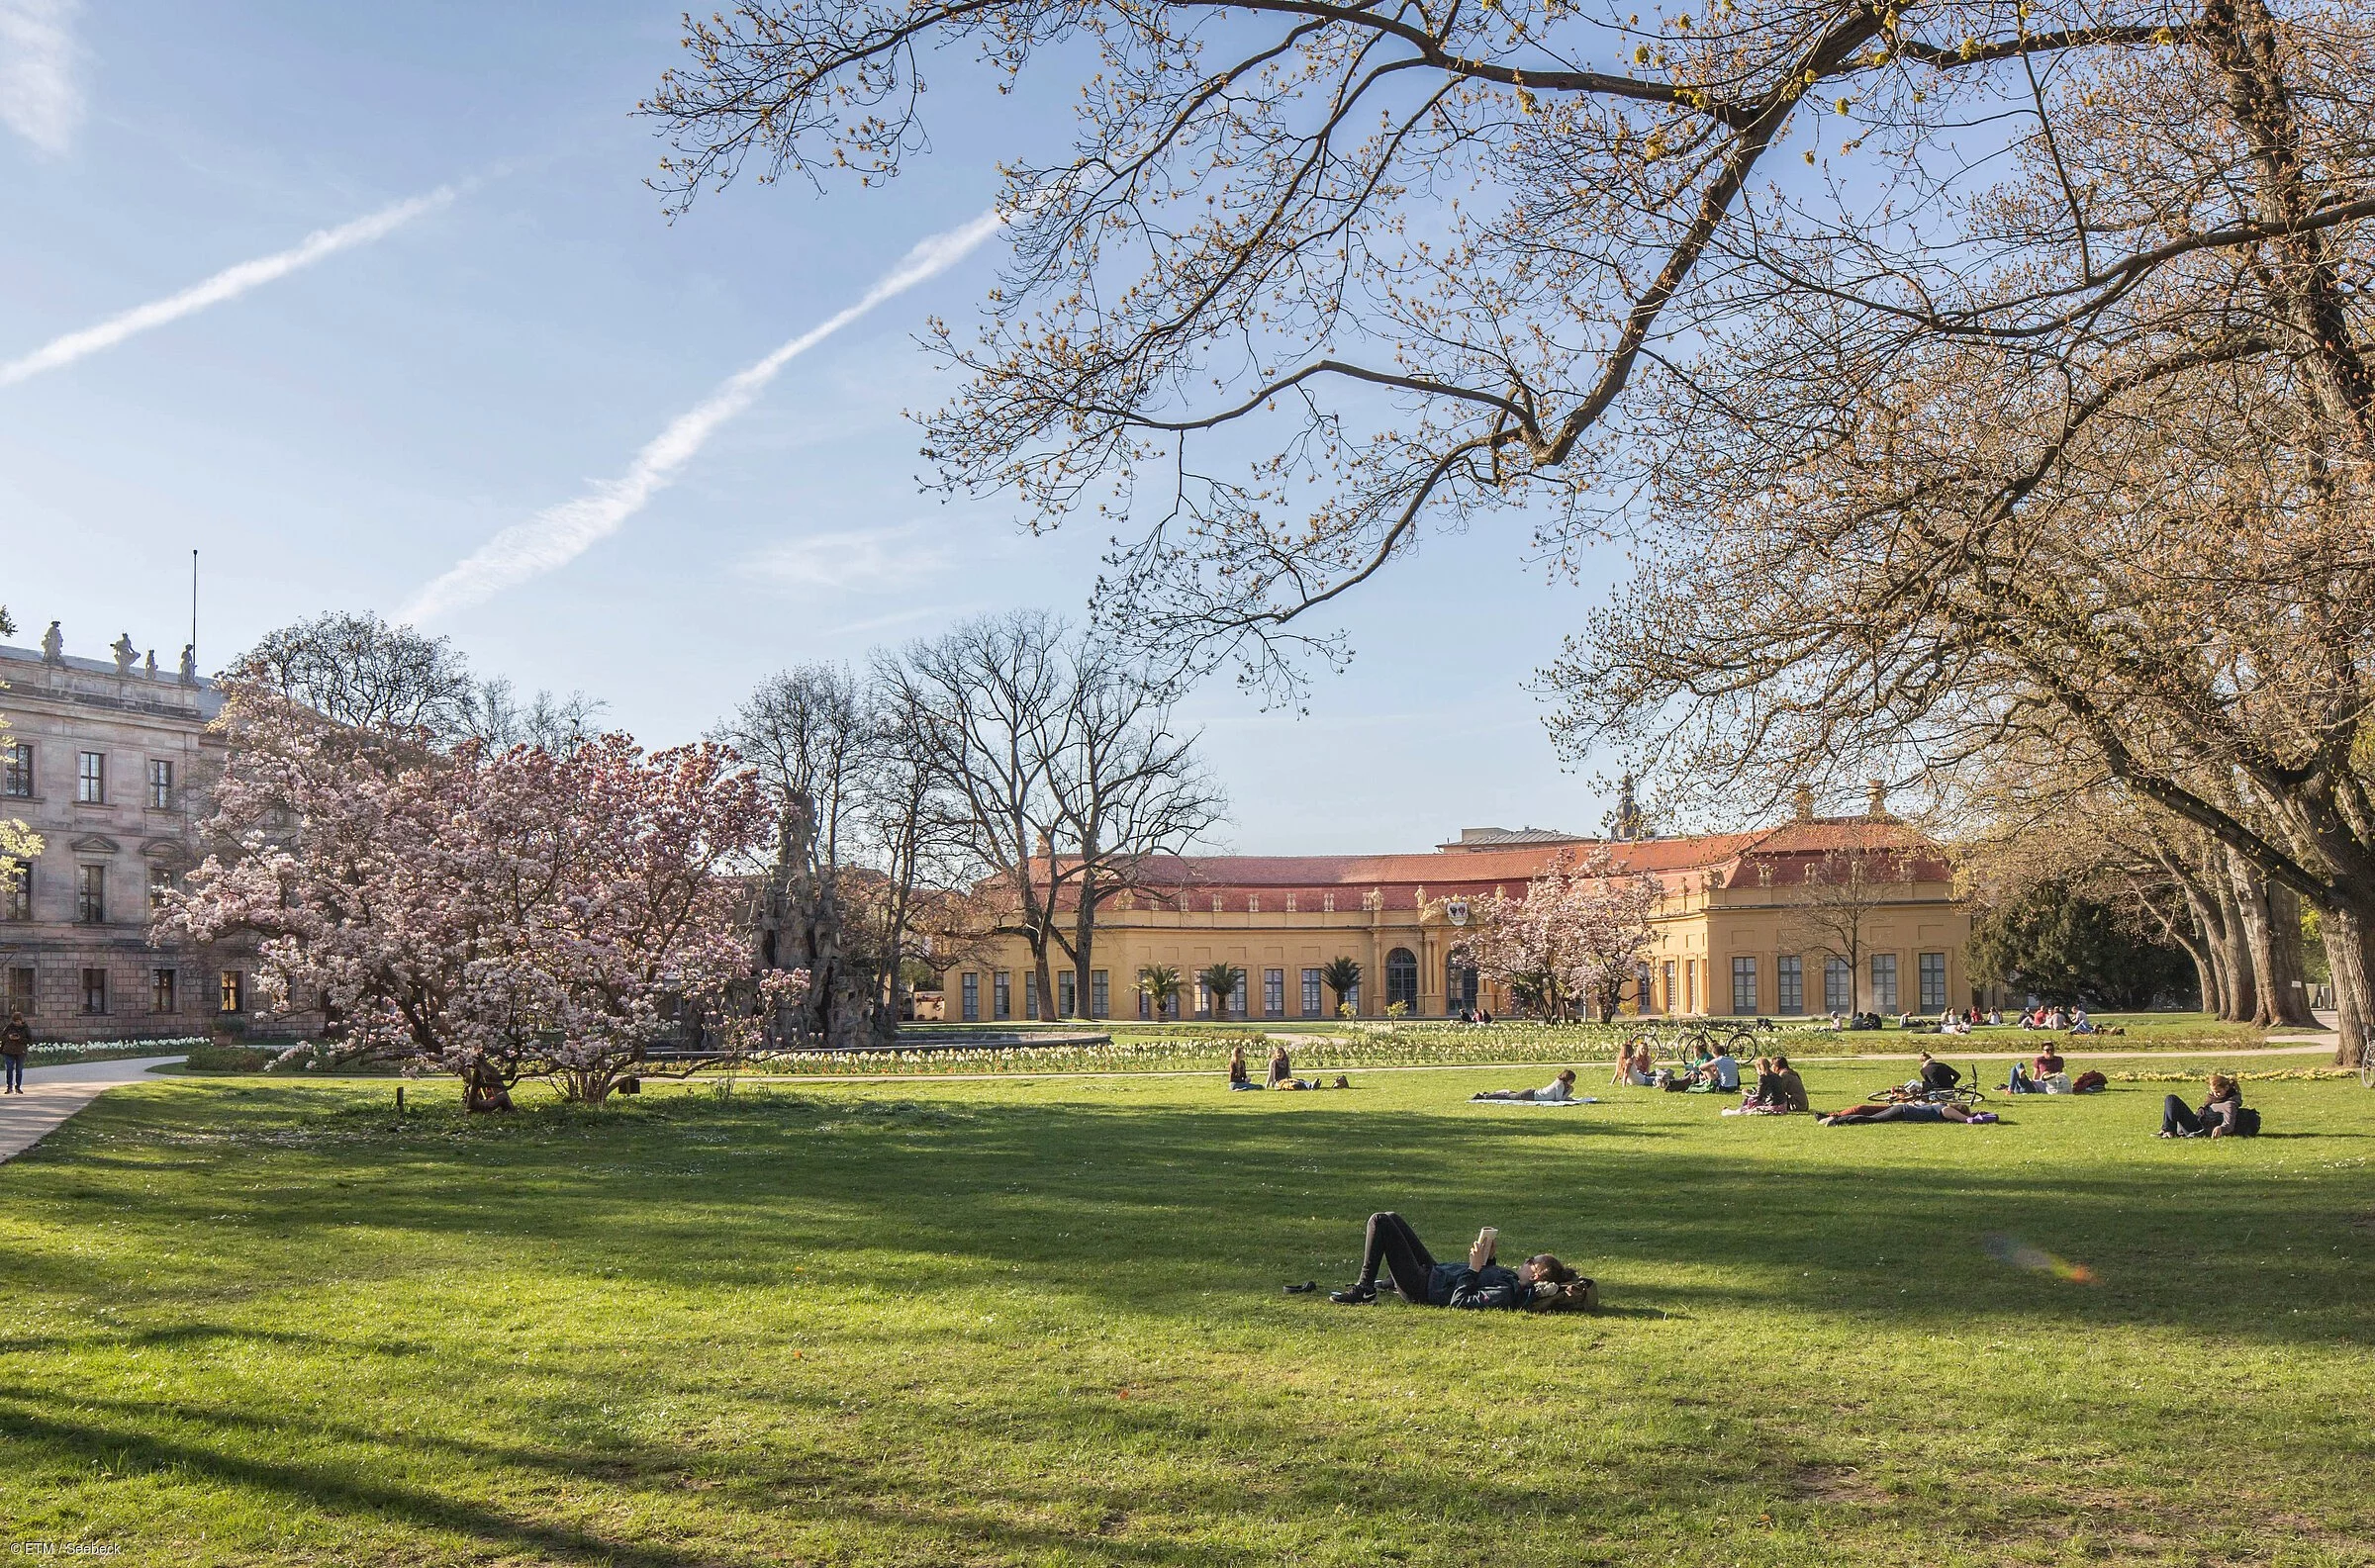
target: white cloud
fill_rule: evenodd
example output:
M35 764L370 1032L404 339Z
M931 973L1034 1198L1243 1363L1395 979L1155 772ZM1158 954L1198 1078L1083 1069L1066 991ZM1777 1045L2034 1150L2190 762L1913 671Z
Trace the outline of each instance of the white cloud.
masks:
M925 524L911 523L891 528L826 532L789 540L770 546L744 563L745 570L784 588L856 595L889 593L909 589L947 569L951 555L945 545L920 542Z
M0 385L13 384L112 347L137 334L238 297L344 249L375 241L421 215L451 202L455 191L449 186L403 201L333 229L314 231L295 247L232 266L181 292L133 309L93 325L58 337L28 354L0 366Z
M44 150L53 154L64 153L83 115L83 98L76 77L77 48L70 25L79 0L0 0L0 122Z
M1003 226L995 208L959 228L929 237L915 246L856 302L723 382L709 398L677 418L635 455L625 474L504 530L423 589L399 615L404 621L425 621L472 606L506 590L565 565L618 529L697 456L716 429L748 407L787 364L886 301L949 269Z

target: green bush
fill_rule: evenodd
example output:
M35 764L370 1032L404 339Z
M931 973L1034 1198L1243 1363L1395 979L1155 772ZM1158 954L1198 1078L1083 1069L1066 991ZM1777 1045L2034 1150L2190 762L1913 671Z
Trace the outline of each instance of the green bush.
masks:
M189 1070L219 1072L245 1072L262 1070L278 1053L274 1050L263 1047L207 1043L192 1047L188 1053L186 1065Z

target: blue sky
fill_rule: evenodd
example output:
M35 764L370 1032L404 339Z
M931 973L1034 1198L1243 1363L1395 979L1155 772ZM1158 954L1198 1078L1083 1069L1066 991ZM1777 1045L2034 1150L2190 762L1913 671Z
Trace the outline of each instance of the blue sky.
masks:
M0 387L0 589L28 642L55 617L72 651L96 656L122 630L168 662L187 636L189 550L203 558L202 654L210 668L271 626L329 607L397 612L493 539L621 480L645 446L742 371L858 301L923 237L959 229L988 205L998 156L1058 145L1065 127L1044 93L998 99L952 72L933 82L934 152L883 191L739 184L670 225L644 179L661 146L630 109L680 53L671 4L181 4L0 0L0 363L410 199L452 191L387 231L125 340ZM925 316L972 313L998 261L996 238L784 365L621 524L567 563L436 618L483 672L607 699L612 720L655 745L696 736L768 670L926 634L966 614L1028 603L1077 612L1095 571L1096 529L1025 538L1000 506L921 494L912 410L936 405L949 385L912 341ZM1414 849L1470 824L1596 826L1607 801L1556 762L1525 685L1594 592L1544 585L1513 529L1436 542L1351 606L1352 671L1317 678L1309 716L1265 711L1220 682L1191 702L1235 806L1227 846L1262 853Z

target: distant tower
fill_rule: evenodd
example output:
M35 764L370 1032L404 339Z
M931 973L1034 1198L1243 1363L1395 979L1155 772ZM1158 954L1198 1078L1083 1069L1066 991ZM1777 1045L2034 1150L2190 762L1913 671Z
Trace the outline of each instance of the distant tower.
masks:
M1618 803L1610 819L1612 837L1622 842L1642 838L1643 816L1636 798L1636 778L1628 772L1622 777Z

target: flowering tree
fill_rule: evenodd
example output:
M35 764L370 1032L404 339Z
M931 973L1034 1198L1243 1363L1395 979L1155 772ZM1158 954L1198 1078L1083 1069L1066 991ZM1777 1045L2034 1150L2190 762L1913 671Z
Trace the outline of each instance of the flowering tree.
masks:
M567 1098L599 1104L641 1059L645 1046L689 1016L736 1045L758 1004L807 983L802 971L755 977L732 864L765 842L773 816L753 777L727 750L709 744L644 755L626 736L602 735L562 757L526 745L496 753L469 741L448 755L379 743L265 694L234 693L235 743L209 830L233 852L210 854L161 917L167 933L202 943L243 933L259 941L259 989L272 1004L317 997L345 1055L394 1058L461 1077L471 1109L508 1109L508 1089L525 1075L552 1077Z
M1504 981L1521 1001L1550 1020L1571 1021L1585 1004L1595 1007L1603 1023L1612 1017L1623 986L1652 941L1649 919L1662 892L1654 875L1624 872L1603 846L1580 861L1566 855L1533 878L1523 897L1495 894L1472 902L1471 918L1474 933L1467 948L1481 976Z

